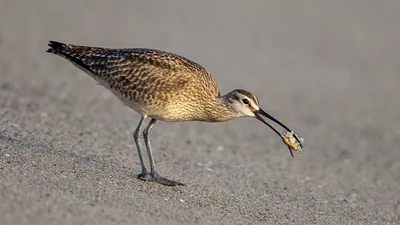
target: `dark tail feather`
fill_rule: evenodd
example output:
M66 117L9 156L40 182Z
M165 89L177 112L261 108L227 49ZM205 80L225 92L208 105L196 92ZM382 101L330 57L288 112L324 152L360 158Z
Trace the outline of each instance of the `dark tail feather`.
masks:
M50 47L46 52L57 54L58 53L64 53L69 50L68 44L67 46L66 44L54 41L49 41L49 42L48 46Z
M80 59L79 55L77 56L71 50L70 46L66 44L54 41L49 41L48 47L49 46L50 47L46 52L52 53L56 55L60 56L68 60L74 64L94 74L95 74L93 70L86 64Z

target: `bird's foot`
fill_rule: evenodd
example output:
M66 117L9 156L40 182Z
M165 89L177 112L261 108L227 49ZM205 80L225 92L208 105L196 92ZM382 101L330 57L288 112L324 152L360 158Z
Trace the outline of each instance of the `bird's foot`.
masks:
M152 177L151 181L167 186L184 186L184 184L177 181L172 180L165 178L161 176L156 173L150 176Z
M184 186L184 184L177 181L172 180L165 178L161 176L156 173L152 174L145 171L138 175L138 179L145 181L149 181L154 182L167 186Z
M150 172L149 174L147 171L141 171L143 172L139 174L138 173L137 178L143 181L149 181L151 178Z

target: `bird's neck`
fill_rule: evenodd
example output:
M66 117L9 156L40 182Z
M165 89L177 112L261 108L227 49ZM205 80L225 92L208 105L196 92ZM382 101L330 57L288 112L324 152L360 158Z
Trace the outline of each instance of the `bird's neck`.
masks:
M210 106L206 108L207 120L210 122L221 122L231 120L238 117L237 113L231 108L224 97L225 96L219 96L212 100L212 104L206 104Z

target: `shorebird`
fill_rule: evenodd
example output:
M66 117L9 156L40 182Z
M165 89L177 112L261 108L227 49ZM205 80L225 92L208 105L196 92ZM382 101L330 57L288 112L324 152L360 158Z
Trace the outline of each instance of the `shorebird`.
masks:
M242 89L236 89L224 95L221 95L216 82L210 73L202 66L184 57L171 53L159 50L142 48L130 48L116 49L99 47L81 46L50 41L48 52L60 56L88 74L96 81L109 90L125 105L131 108L142 116L133 134L136 145L141 166L141 173L136 177L145 181L154 181L167 186L183 185L182 183L165 178L159 175L155 166L149 136L154 125L158 120L175 122L186 121L222 122L241 117L252 117L256 118L265 124L281 137L293 156L292 150L301 150L303 140L285 125L260 108L258 99L254 94ZM148 172L143 160L142 145L142 136L146 147L150 166L150 172ZM282 135L261 116L263 116L278 124L287 131ZM143 130L143 123L148 117L150 120Z

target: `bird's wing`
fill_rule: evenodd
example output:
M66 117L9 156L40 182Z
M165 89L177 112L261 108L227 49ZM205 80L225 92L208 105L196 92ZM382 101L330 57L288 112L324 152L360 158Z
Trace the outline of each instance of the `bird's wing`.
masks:
M172 93L188 85L195 84L206 87L210 94L219 95L217 84L209 72L200 65L185 58L177 55L157 50L136 48L130 49L114 49L84 46L68 45L57 42L50 42L49 46L52 47L47 51L62 56L86 72L102 84L111 89L117 89L126 92L146 94L147 93Z

